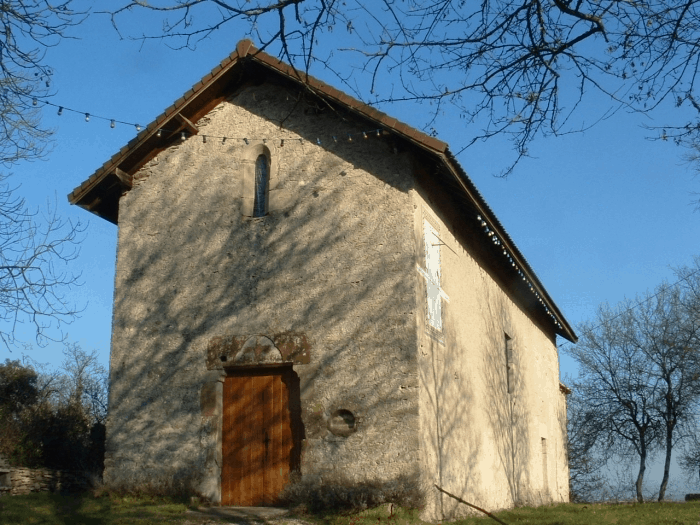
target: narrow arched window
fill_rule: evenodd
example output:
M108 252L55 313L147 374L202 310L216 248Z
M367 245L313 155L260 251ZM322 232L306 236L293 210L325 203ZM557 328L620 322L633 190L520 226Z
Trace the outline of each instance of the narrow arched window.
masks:
M263 217L266 213L266 202L268 181L269 179L267 157L261 154L257 158L255 165L255 191L253 213L253 217Z

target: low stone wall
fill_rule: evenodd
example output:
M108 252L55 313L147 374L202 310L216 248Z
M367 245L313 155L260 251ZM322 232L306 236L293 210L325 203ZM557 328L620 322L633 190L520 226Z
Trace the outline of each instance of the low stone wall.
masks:
M10 481L10 487L5 480L5 486L0 486L0 495L10 494L11 495L17 495L28 494L32 492L78 492L86 490L90 487L89 476L82 472L62 471L47 469L12 468L9 475Z

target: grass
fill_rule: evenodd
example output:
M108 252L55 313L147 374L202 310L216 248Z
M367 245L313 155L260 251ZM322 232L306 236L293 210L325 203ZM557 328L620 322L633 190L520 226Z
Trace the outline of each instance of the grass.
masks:
M526 507L495 513L497 517L509 525L668 525L697 525L700 521L700 502L678 503L666 502L662 503L628 504L561 504L534 508ZM358 514L344 515L325 513L303 517L308 520L323 525L416 525L421 523L418 517L418 511L398 509L392 517L388 519L386 509L376 509ZM449 522L454 525L497 525L496 521L486 517L474 517Z
M64 495L45 493L35 493L24 496L0 497L0 524L72 525L123 524L145 525L186 523L191 524L216 521L213 517L203 518L187 514L186 502L167 498L117 496ZM509 525L695 525L700 521L700 502L683 503L605 504L562 504L535 508L525 507L497 513L498 517ZM295 516L318 525L422 525L418 510L397 508L389 517L385 506L359 513L331 512L300 514ZM485 517L474 517L450 522L456 525L496 525L495 521Z
M172 499L147 497L119 497L109 496L95 497L88 495L69 495L45 493L33 493L28 495L0 497L0 524L26 524L49 525L57 524L96 525L124 525L128 524L145 525L183 522L196 523L203 521L186 514L187 506L184 502L179 502Z

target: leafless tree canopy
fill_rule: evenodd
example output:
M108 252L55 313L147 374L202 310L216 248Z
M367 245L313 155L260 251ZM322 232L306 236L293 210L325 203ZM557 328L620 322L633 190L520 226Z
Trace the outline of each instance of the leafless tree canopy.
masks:
M613 308L606 306L600 308L594 322L582 326L580 342L567 350L579 364L579 378L572 384L579 402L573 405L573 422L579 424L582 437L574 435L574 443L585 452L595 447L625 455L630 453L640 460L636 487L637 497L642 502L642 486L647 460L656 450L664 451L664 473L659 492L659 501L664 499L669 477L672 452L675 446L693 437L698 418L698 404L700 397L700 299L699 293L700 267L678 269L679 282L674 285L662 284L654 292L621 303Z
M463 146L503 133L511 137L519 157L527 154L528 143L538 136L578 129L607 114L569 119L587 94L597 91L610 112L623 107L647 112L668 99L693 111L689 123L670 128L662 134L690 143L697 138L698 124L695 88L700 30L700 9L694 0L655 0L625 3L614 0L542 0L468 2L463 0L382 0L375 2L360 0L173 0L130 0L111 14L117 30L125 16L143 16L146 9L161 15L163 25L144 35L128 35L137 38L167 38L175 47L194 47L198 41L224 28L235 32L232 41L242 34L251 34L262 48L269 46L284 59L307 71L316 62L334 71L360 97L374 103L414 100L432 102L435 116L442 111L459 111L470 134ZM364 74L358 82L357 71L338 70L337 52L346 51L342 64L354 63Z
M72 224L60 218L50 205L44 214L27 209L23 199L16 196L16 188L10 185L5 174L0 174L0 339L6 346L14 343L19 323L31 325L39 344L45 344L48 339L61 339L60 325L72 319L77 311L66 300L64 294L69 286L77 283L77 277L68 271L67 264L77 256L77 245L82 228L80 224ZM19 163L43 158L52 132L40 125L40 109L44 101L51 96L51 68L45 63L45 51L67 36L66 31L83 20L84 14L72 10L72 0L60 0L55 3L44 0L10 0L0 2L0 166L9 169Z
M601 446L600 439L601 428L596 413L580 395L577 391L573 391L567 398L567 455L569 466L570 476L569 480L571 501L578 502L594 501L599 498L605 484L603 470L608 459L606 452Z
M4 176L0 176L0 339L6 346L15 343L18 324L26 323L32 326L37 343L42 345L51 340L61 339L61 325L72 320L77 312L75 307L64 295L68 288L78 283L78 276L71 272L68 265L78 254L78 246L83 228L81 224L74 224L60 218L51 207L45 215L27 209L23 199L18 198Z
M46 49L57 45L68 29L82 21L84 15L71 9L72 0L60 0L55 3L44 0L9 0L0 3L0 164L9 167L20 161L37 159L43 156L51 130L41 127L39 110L43 100L51 95L52 68L44 62Z

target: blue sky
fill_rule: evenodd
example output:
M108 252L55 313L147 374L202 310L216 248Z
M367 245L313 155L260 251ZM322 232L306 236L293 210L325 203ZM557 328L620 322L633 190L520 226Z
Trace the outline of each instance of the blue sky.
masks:
M508 143L498 139L467 149L458 158L572 325L594 317L596 307L604 301L613 304L658 285L663 279L673 280L672 267L691 263L700 239L700 213L694 211L692 191L700 191L700 180L681 158L685 151L669 142L645 140L648 133L641 125L662 125L667 115L662 111L648 116L619 112L584 133L537 140L530 148L532 158L523 160L508 179L493 177L506 167L510 151ZM148 123L233 50L237 41L247 35L233 26L218 31L215 38L200 43L196 51L174 50L157 40L144 43L120 39L105 16L93 15L73 32L77 39L64 41L48 51L47 61L55 69L53 104L129 122ZM75 269L82 274L83 285L70 293L73 300L87 307L80 318L67 328L68 337L88 349L98 350L104 364L108 365L117 227L67 203L66 195L135 135L136 129L122 125L110 130L109 123L93 118L86 124L84 115L66 112L60 117L50 107L44 113L44 124L56 129L54 148L46 161L20 165L13 170L13 182L21 184L20 192L32 206L46 206L47 199L56 202L63 217L89 223ZM434 125L439 137L459 149L465 123L447 112ZM412 103L383 107L387 113L420 128L430 108ZM27 352L36 361L57 364L62 360L59 344ZM604 112L608 102L593 94L583 111L592 120ZM148 20L133 15L124 33L139 34ZM562 376L576 374L572 362L562 354ZM11 352L0 350L0 359L21 357L23 350L19 347Z
M459 155L459 160L571 323L576 324L592 317L599 303L614 303L656 286L663 279L673 279L672 267L691 263L700 235L700 216L691 203L694 191L700 191L700 179L682 158L685 151L669 142L646 140L649 132L640 125L666 122L662 113L646 116L620 112L583 133L540 139L530 146L531 158L523 160L507 180L495 176L505 168L511 155L510 145L500 138L476 145ZM136 134L136 129L122 124L111 130L109 122L96 119L95 115L146 125L232 51L244 33L217 33L217 37L198 44L196 51L171 49L162 41L141 42L120 39L105 15L93 15L73 32L78 39L66 40L48 52L48 61L55 70L52 103L80 111L57 116L55 107L44 110L44 124L56 129L55 142L47 160L16 166L13 181L21 184L20 192L33 206L45 206L47 199L56 200L62 216L89 223L76 267L85 283L72 294L77 302L88 306L80 319L67 328L69 337L101 352L106 363L109 345L117 227L67 203L66 195ZM430 108L407 102L384 108L388 113L418 128L425 122ZM464 122L446 114L435 125L439 137L459 150ZM58 358L55 345L32 351L39 360L54 362ZM595 95L588 101L592 120L608 106ZM144 24L124 26L124 32L134 34L153 28ZM563 357L562 374L574 373L567 359ZM94 115L89 123L84 122L84 111Z

